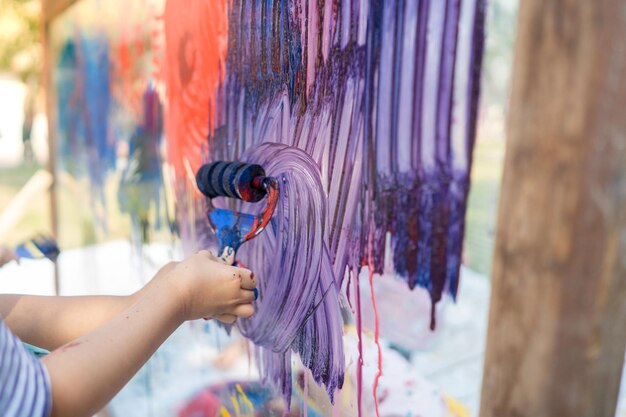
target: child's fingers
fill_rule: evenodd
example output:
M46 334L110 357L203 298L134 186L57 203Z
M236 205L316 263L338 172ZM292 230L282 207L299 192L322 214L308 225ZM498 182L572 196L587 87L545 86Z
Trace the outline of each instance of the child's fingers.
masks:
M236 322L237 318L238 317L232 314L222 314L218 316L217 315L216 319L221 322L227 324L232 324Z
M250 290L246 290L242 289L240 292L240 304L249 304L256 300L258 292L256 292L256 289Z
M236 316L244 318L248 318L252 316L253 315L255 311L254 307L250 304L240 304L232 310L232 314L236 315Z
M253 290L256 286L256 280L253 272L246 269L240 268L238 269L240 281L240 288L248 290Z

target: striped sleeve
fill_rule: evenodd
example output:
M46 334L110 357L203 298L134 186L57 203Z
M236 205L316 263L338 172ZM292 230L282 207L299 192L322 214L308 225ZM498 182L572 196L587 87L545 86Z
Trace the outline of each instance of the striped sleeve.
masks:
M4 322L0 319L0 415L7 417L48 417L51 411L51 390L50 381L44 365L24 347L20 340L5 326Z

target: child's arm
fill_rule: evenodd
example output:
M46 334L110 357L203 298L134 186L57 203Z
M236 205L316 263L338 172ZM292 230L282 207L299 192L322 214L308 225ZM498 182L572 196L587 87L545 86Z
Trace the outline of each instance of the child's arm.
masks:
M74 297L57 297L14 295L0 295L0 314L4 317L5 323L15 335L25 342L45 349L52 350L89 332L114 316L129 306L132 302L133 296L96 296Z
M49 350L53 350L89 332L115 316L138 300L141 294L147 290L146 286L145 288L129 296L73 296L69 297L57 296L0 295L0 316L4 318L5 323L15 335L25 342ZM175 267L176 263L171 263L162 268L157 275L166 273Z
M203 251L178 264L167 273L159 274L134 303L112 319L88 334L46 356L43 361L48 370L52 384L53 410L52 416L91 416L107 403L139 369L166 338L185 320L219 316L248 317L254 312L253 306L255 281L250 271L218 263L208 252Z

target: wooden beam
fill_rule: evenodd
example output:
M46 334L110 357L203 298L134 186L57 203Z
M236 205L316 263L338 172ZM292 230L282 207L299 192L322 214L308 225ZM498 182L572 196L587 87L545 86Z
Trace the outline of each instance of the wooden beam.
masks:
M78 0L43 0L42 7L42 13L43 21L44 25L48 23L71 5Z
M56 99L52 85L53 68L52 55L52 49L50 29L53 18L76 1L58 0L44 0L42 11L42 23L41 35L43 46L43 64L41 81L45 94L45 105L47 118L48 132L48 170L52 176L52 185L50 188L50 201L51 227L54 238L58 240L58 226L57 183L56 162L57 154L56 121L57 114L55 105ZM55 260L54 269L54 276L55 294L60 296L60 284L59 277L58 264Z
M614 417L626 342L626 48L626 2L619 0L568 1L550 0L525 0L521 1L510 111L507 130L507 151L500 204L493 274L492 294L480 413L481 417L548 417L561 416Z

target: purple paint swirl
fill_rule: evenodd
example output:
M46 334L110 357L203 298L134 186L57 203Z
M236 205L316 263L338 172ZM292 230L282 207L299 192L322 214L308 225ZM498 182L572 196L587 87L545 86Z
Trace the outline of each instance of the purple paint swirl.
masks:
M342 387L344 372L344 358L342 342L342 321L338 303L339 293L327 247L328 237L327 202L318 166L309 155L299 149L279 144L267 143L254 148L242 155L242 161L263 165L267 174L277 179L279 187L279 200L273 219L259 236L242 246L237 257L258 275L259 296L256 313L252 318L238 322L242 333L263 349L259 356L262 374L282 388L286 396L290 397L291 383L290 350L297 352L305 365L312 370L314 379L324 386L332 399L335 389ZM237 209L251 214L259 210L261 205L241 202Z

